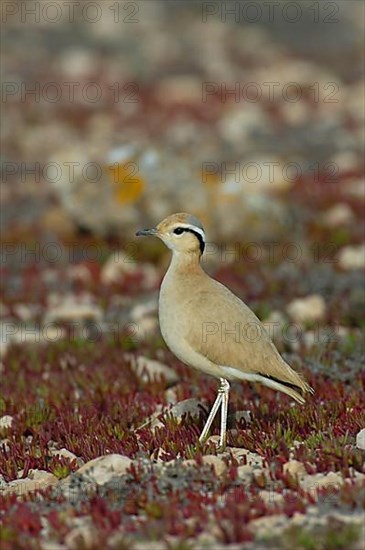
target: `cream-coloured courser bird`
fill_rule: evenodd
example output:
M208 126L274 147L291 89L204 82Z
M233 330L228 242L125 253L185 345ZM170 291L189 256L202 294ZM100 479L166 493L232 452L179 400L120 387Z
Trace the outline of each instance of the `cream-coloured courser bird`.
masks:
M306 402L300 393L313 392L312 388L284 361L271 341L264 327L250 308L222 284L208 276L199 263L205 247L205 232L198 219L186 213L177 213L166 218L154 228L141 230L136 233L137 236L150 235L160 238L173 252L171 263L161 285L159 300L159 318L162 335L170 350L184 363L196 369L221 379L218 394L199 440L203 442L207 438L210 427L221 405L221 424L219 448L224 450L226 443L226 428L229 390L230 386L228 380L239 380L259 382L271 388L285 393L300 403Z

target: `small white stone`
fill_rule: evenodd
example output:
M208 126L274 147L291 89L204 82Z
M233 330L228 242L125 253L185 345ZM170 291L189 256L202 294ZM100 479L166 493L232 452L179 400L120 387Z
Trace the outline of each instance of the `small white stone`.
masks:
M3 494L15 493L20 496L34 491L47 488L48 486L56 484L58 481L57 477L51 473L43 470L35 470L31 469L28 473L28 478L18 479L10 482L6 488L4 489ZM18 472L18 476L22 474L23 471Z
M245 479L243 480L251 481L253 476L253 467L247 464L245 465L239 466L237 469L237 474L240 479Z
M204 465L205 464L212 465L217 476L221 475L226 471L227 467L225 463L221 459L214 455L205 455L202 460Z
M290 317L296 322L301 323L311 321L319 321L323 319L326 311L326 305L324 300L322 296L318 295L310 295L303 298L299 298L294 300L288 304L286 310Z
M360 245L346 246L341 249L339 253L338 260L340 267L346 270L359 269L363 269L365 266L365 243Z
M165 397L168 404L175 405L177 402L177 393L175 388L168 388L165 392Z
M124 475L132 463L132 460L128 457L117 454L109 454L93 459L85 464L74 473L88 476L99 485L102 485L108 482L112 477Z
M142 381L147 382L155 377L164 376L167 385L170 386L177 382L179 378L177 374L174 370L160 362L155 360L150 359L144 356L139 356L136 360L132 367L136 373Z
M330 472L327 474L319 473L311 475L307 475L303 477L300 481L300 485L304 490L309 491L315 495L319 488L331 487L338 487L343 484L343 477L338 473L334 472Z
M201 410L201 402L194 398L190 398L179 402L174 405L169 412L177 419L181 419L184 414L191 414L192 416L196 416L200 414Z
M86 525L75 527L70 531L69 531L65 537L65 543L67 548L71 550L77 550L81 548L85 549L85 550L93 548L95 543L95 530L92 526Z
M280 493L276 492L273 490L259 490L259 495L266 503L271 504L281 504L284 500L284 496Z
M364 450L365 450L365 427L358 432L358 433L356 437L356 444L357 448Z
M331 227L336 227L342 224L347 224L353 221L354 217L353 211L347 203L338 203L332 207L324 213L323 218L323 222L326 226Z
M46 313L45 322L47 324L62 321L77 321L81 323L88 321L101 321L103 313L100 307L92 302L90 297L87 295L80 299L75 295L67 294L69 295L53 297L53 303Z
M10 428L13 422L13 417L9 415L6 415L0 418L0 429Z
M303 463L299 461L295 460L291 460L289 461L283 465L283 469L284 473L288 473L293 476L296 476L301 477L307 474Z

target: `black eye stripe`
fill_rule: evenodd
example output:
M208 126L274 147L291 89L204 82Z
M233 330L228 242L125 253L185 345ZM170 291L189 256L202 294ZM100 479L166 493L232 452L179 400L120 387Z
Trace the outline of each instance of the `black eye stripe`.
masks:
M199 245L201 254L203 254L205 247L205 243L203 238L201 234L194 230L190 228L186 228L178 227L173 230L174 234L180 235L184 232L189 232L196 236L199 242Z

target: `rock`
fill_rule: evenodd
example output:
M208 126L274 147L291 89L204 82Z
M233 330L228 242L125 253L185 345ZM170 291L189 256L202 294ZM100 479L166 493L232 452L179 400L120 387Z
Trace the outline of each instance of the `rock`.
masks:
M66 546L57 542L53 540L44 539L40 541L39 542L40 546L39 546L41 550L67 550Z
M165 378L167 387L176 383L179 379L178 375L174 370L160 362L155 360L150 359L144 356L138 356L135 361L132 361L132 368L143 382L147 382L152 379L163 376Z
M357 433L356 440L356 444L357 448L364 450L365 450L365 428L363 428Z
M79 467L83 466L84 465L84 461L80 458L76 456L76 455L65 448L60 448L62 449L53 449L50 451L53 456L57 456L66 458L70 460L71 461L76 460L77 463Z
M283 469L284 473L289 473L291 476L296 477L294 476L302 477L306 475L306 470L303 463L299 461L295 460L289 460L288 462L283 465Z
M284 498L283 494L276 492L273 490L266 490L264 489L259 491L259 496L266 502L264 503L273 504L282 504L284 500Z
M89 50L75 47L73 48L70 47L62 51L62 52L58 57L58 64L60 71L64 78L81 78L91 74L94 69L94 60L93 56Z
M40 313L41 308L38 306L34 304L24 304L18 303L20 304L15 304L13 308L15 315L22 321L26 322L31 320L34 319L37 314Z
M93 459L85 464L75 472L75 475L85 475L90 478L99 485L102 485L108 482L112 477L124 475L132 464L132 460L128 457L117 454L109 454Z
M138 322L137 328L137 332L135 336L136 338L143 339L147 338L154 334L157 334L158 330L158 322L157 318L153 317L145 317Z
M111 544L110 548L123 548L125 545L126 536L124 532L118 537L112 537L108 538L108 544L111 538ZM139 541L133 542L133 550L152 550L152 545L150 540L146 541ZM172 547L166 543L167 542L154 540L153 543L153 550L167 550ZM116 545L112 547L113 541L116 541Z
M15 493L19 496L31 492L42 489L42 490L54 484L58 483L58 479L52 473L42 470L36 470L30 469L26 478L22 479L18 479L10 482L7 486L2 492L2 494L6 494ZM18 475L22 475L23 471L19 471Z
M276 514L274 515L267 515L255 519L250 522L250 526L256 536L267 536L271 537L279 535L280 536L285 528L287 528L288 522L288 517L284 514Z
M95 529L91 526L85 525L73 528L65 537L65 543L67 548L71 550L78 550L81 548L84 550L95 548Z
M258 467L253 469L253 477L255 481L259 488L263 489L265 487L268 480L267 477L267 471L262 468Z
M246 464L246 465L239 466L237 469L237 474L238 478L244 480L248 482L252 482L253 472L253 467L250 465Z
M45 323L65 322L69 321L83 323L89 321L101 321L103 314L101 308L92 302L90 296L85 296L80 299L78 296L72 294L68 294L63 296L56 296L52 297L51 304L45 316Z
M203 459L203 464L205 464L212 465L216 474L216 475L220 476L221 475L226 471L227 467L223 460L218 457L214 455L204 455L202 461Z
M6 429L11 427L13 422L13 417L9 415L4 415L4 416L0 418L0 429Z
M228 142L234 145L239 142L242 143L242 147L247 147L251 144L251 140L261 129L268 128L270 125L269 120L262 108L251 103L246 105L244 110L240 106L229 108L219 122L218 127L220 135Z
M152 298L148 300L141 303L136 304L132 309L130 315L131 319L137 323L142 319L151 315L155 317L157 316L158 304L158 299L157 295Z
M359 199L363 200L363 198L365 194L365 180L363 179L358 179L360 180L356 180L352 181L346 185L344 189L344 193L352 198Z
M326 305L324 300L322 296L318 295L311 295L304 298L300 298L296 299L289 303L286 309L288 314L295 322L302 323L314 321L320 321L324 318L326 311Z
M174 405L176 404L178 399L177 396L176 388L168 388L165 392L165 397L168 404Z
M216 475L221 475L226 471L227 467L223 460L218 457L214 455L205 455L202 459L204 465L208 465L213 466ZM186 459L188 460L183 460L182 463L185 466L193 466L197 467L197 462L193 459Z
M338 258L339 266L345 270L359 269L363 269L365 266L365 243L360 245L346 246L342 248L339 253Z
M181 419L184 414L190 414L193 416L198 416L202 411L202 405L200 401L194 398L190 398L179 402L170 409L170 413L176 418Z
M338 487L343 484L343 478L341 474L339 473L333 472L329 472L329 473L325 475L317 480L317 487L321 488L324 487L330 487L328 486Z
M153 264L147 263L137 262L135 258L131 257L130 253L122 250L114 251L114 252L105 263L101 271L101 282L106 285L114 283L122 282L129 276L138 274L142 276L142 285L144 289L151 289L156 287L160 280L160 276L156 268Z
M82 264L78 264L76 265L69 265L66 270L66 273L67 277L73 281L79 281L85 284L89 283L92 279L91 273L87 266Z
M206 441L207 444L213 444L217 449L219 446L220 436L216 435L210 435ZM227 451L224 451L226 452L222 454L226 454L227 457L228 455Z
M307 475L303 477L300 481L301 487L305 490L310 491L315 494L319 488L333 487L336 488L343 484L343 478L341 474L333 472L329 472L328 474L319 473L311 475Z
M324 224L329 227L336 227L340 225L345 224L351 223L354 219L354 215L352 210L347 203L338 203L325 212L322 219Z
M5 480L4 476L0 474L0 491L6 487L7 487L8 483ZM0 443L0 445L3 445L3 441L5 440L1 440Z
M263 459L258 453L254 453L245 449L241 448L231 447L229 451L235 459L240 461L244 458L246 462L245 466L246 465L250 466L257 468L261 468L263 465Z

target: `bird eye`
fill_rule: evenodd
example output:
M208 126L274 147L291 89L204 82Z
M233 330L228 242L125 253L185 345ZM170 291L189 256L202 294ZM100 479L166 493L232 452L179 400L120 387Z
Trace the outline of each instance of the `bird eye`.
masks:
M184 231L183 228L179 227L175 229L174 229L173 233L177 235L181 235L183 232Z

